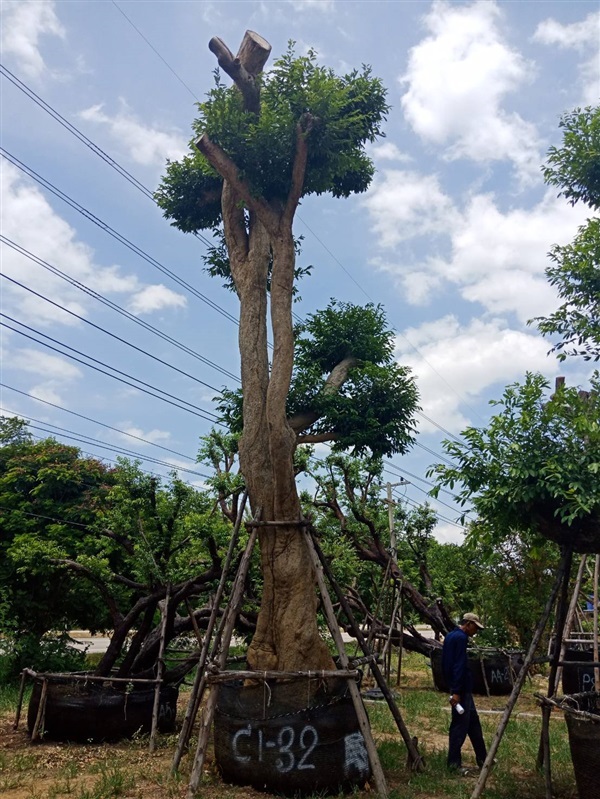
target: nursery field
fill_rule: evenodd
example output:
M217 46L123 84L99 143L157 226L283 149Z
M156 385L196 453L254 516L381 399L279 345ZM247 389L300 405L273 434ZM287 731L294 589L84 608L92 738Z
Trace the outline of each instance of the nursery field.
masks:
M149 754L147 736L115 744L93 745L60 743L45 741L30 745L24 721L13 731L17 689L0 689L0 795L5 799L111 799L118 796L127 799L181 799L186 796L191 765L190 757L183 758L180 774L175 778L168 775L178 736L160 736L156 752ZM446 696L433 689L430 670L424 658L418 655L406 654L397 701L411 735L416 736L427 766L423 773L414 774L406 767L406 752L386 704L379 701L366 702L391 799L468 799L477 780L477 775L462 777L448 774L445 767L445 752L449 714ZM535 766L542 716L533 694L544 691L545 679L539 675L527 680L497 754L497 763L488 781L484 795L488 799L543 799L545 793L543 777L536 772ZM573 799L577 797L563 714L554 712L550 726L554 799ZM273 794L260 793L251 788L226 785L219 779L210 750L199 796L205 799L269 799ZM505 697L481 697L477 701L486 738L490 742L504 706ZM468 742L463 749L465 767L476 766ZM377 794L368 789L351 794L357 799L371 799ZM187 691L181 691L178 718L182 718L187 699Z

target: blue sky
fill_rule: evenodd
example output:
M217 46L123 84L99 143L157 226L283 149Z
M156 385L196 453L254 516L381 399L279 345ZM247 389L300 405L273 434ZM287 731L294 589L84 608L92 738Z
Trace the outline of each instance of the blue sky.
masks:
M386 479L411 481L396 492L412 503L426 499L425 471L441 451L441 439L489 418L488 401L529 370L543 372L550 381L563 373L571 385L585 383L591 370L583 363L558 364L527 319L550 312L558 302L544 275L550 245L569 241L586 218L586 208L572 207L543 184L540 168L549 145L560 143L559 117L574 107L597 103L600 92L600 5L596 2L348 2L344 0L289 0L285 2L70 1L4 0L2 7L2 177L1 412L32 418L36 436L54 435L110 461L119 447L139 454L146 469L165 474L161 461L183 469L182 478L201 485L204 469L194 464L199 437L210 430L214 396L223 385L234 387L239 369L235 298L201 270L205 242L172 229L148 196L157 186L167 158L179 158L186 150L196 106L210 87L216 62L206 45L217 34L235 53L246 29L258 31L280 55L292 38L299 53L314 47L321 62L342 73L367 62L388 88L391 108L384 138L370 149L378 171L369 193L344 200L309 198L301 205L294 230L305 237L302 263L314 265L313 275L302 282L299 317L325 307L330 299L382 303L397 337L397 359L413 368L421 394L419 446L392 461ZM436 529L440 540L460 540L456 509L432 502L443 518ZM173 406L140 390L140 379L152 393L168 392Z

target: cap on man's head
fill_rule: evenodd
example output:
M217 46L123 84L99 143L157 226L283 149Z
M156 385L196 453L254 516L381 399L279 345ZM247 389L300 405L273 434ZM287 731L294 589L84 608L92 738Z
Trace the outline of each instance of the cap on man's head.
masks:
M463 616L463 623L470 622L475 624L477 628L481 630L485 629L484 625L481 622L479 618L476 614L472 613L465 613Z

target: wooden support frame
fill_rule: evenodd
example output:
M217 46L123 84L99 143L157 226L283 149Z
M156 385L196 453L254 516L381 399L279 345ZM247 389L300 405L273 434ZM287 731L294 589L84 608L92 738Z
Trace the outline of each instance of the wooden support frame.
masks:
M193 799L198 793L203 769L205 754L216 707L217 693L215 684L242 677L249 679L282 679L299 676L334 677L348 680L349 688L367 751L376 789L381 799L388 799L387 786L370 727L369 722L356 680L358 673L347 656L323 572L328 572L328 566L313 535L310 523L302 519L297 525L305 538L310 557L316 571L317 581L330 631L337 647L342 668L331 672L227 672L225 668L230 639L241 604L245 580L252 552L260 525L256 519L246 525L252 532L237 572L232 595L215 641L218 656L215 664L207 669L205 663L198 681L194 688L198 695L190 699L190 707L198 709L201 697L205 690L209 691L208 698L202 711L200 728L187 797ZM370 651L337 583L331 582L334 589L344 600L344 609L361 642L365 656L362 660L370 663L376 670L378 680L409 750L409 759L415 770L423 770L424 762L418 752L415 739L410 737L393 698L377 664L377 659ZM183 748L181 735L175 762L179 764ZM187 743L194 719L192 716L187 726ZM333 577L329 571L327 575L332 582Z
M526 677L553 607L563 580L567 563L568 553L564 553L549 597L543 611L528 651L498 726L487 756L479 777L470 799L479 799L485 787L495 756L516 702L519 696Z
M188 745L193 724L196 717L203 690L204 673L216 620L238 539L247 500L247 492L243 493L239 508L238 513L230 541L221 577L214 600L202 646L194 682L186 710L171 768L172 775L178 770L182 756Z
M424 770L424 761L418 750L415 740L410 736L396 703L376 660L371 665L372 672L377 683L384 696L408 751L408 758L413 770L420 771ZM336 594L352 628L360 647L366 656L372 656L368 642L364 637L341 588L337 582L313 532L310 532L314 549L325 573Z
M149 743L149 751L154 752L156 748L156 742L158 727L158 721L160 702L160 698L164 668L164 661L165 645L168 617L168 607L171 589L170 583L168 583L166 589L165 597L162 615L162 619L156 677L157 682L155 688L152 715L151 729Z
M342 668L348 670L349 662L331 600L325 581L322 562L316 550L313 535L305 528L304 534L311 560L315 570L324 610L329 629L337 647ZM355 709L367 751L377 791L381 799L386 799L388 795L386 782L373 738L368 717L362 700L358 686L355 681L349 680L348 684Z

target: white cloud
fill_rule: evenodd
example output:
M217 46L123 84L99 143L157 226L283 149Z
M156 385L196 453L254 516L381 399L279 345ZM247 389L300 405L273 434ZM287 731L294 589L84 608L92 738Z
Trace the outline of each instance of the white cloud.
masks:
M457 526L441 521L437 523L437 524L434 530L434 536L438 542L445 544L449 543L456 544L462 544L464 541L464 531ZM452 512L444 508L444 516Z
M129 421L117 424L123 432L119 437L124 440L130 442L130 436L134 436L138 439L143 439L148 442L153 443L157 443L169 440L171 436L170 432L157 429L153 429L146 432ZM144 446L143 440L138 446Z
M379 245L383 247L392 247L407 239L428 234L448 233L454 223L454 212L452 201L442 190L436 176L425 176L412 171L386 170L375 181L362 202L367 209L372 221L372 226L376 234L380 236Z
M52 35L65 39L65 31L55 13L55 3L47 0L29 0L25 2L21 0L2 0L2 29L1 50L4 58L8 56L14 56L22 73L31 78L39 78L45 70L46 66L39 49L39 39L45 35Z
M549 314L557 304L556 293L546 280L545 270L549 263L547 254L554 243L564 244L571 240L586 217L586 209L568 205L550 189L534 207L500 210L493 194L479 194L472 196L463 210L458 210L440 186L437 178L410 172L389 171L383 173L383 179L376 182L364 201L370 215L374 232L380 236L379 247L393 251L385 257L377 256L370 260L374 267L391 275L400 288L404 298L413 305L423 305L433 300L449 284L457 285L464 300L480 303L488 313L496 314L514 313L522 323L535 316ZM401 256L392 250L402 242L427 234L446 234L449 255L435 254L421 260L414 254Z
M408 162L413 160L411 156L401 151L396 144L390 141L388 141L374 146L369 146L367 149L372 158L376 160L383 160L403 162Z
M147 166L158 166L163 167L167 158L174 160L180 159L188 150L187 139L175 130L168 131L162 130L155 126L145 124L136 117L122 98L120 104L121 108L116 114L112 116L104 112L104 104L98 104L80 112L79 115L82 119L107 128L111 136L128 154L134 162Z
M449 258L431 258L427 268L439 277L458 285L464 298L481 303L491 313L503 313L514 312L523 323L533 316L549 313L556 306L556 294L546 281L545 272L548 262L547 254L553 243L566 243L572 238L585 217L585 209L574 208L558 198L549 190L538 204L529 209L517 208L503 212L498 208L492 195L478 195L473 198L451 232L451 254Z
M289 4L293 7L295 11L311 11L316 10L327 13L332 12L335 6L335 0L288 0Z
M16 369L42 376L48 379L68 381L81 377L81 371L67 360L55 355L47 354L41 351L29 348L12 350L10 358L10 367ZM35 396L41 397L39 390Z
M538 336L511 329L500 319L485 321L474 319L467 325L461 325L456 317L450 315L405 331L396 340L396 356L399 363L410 366L415 374L420 393L423 412L452 433L458 433L469 424L480 424L480 418L469 418L464 414L471 413L469 406L479 400L484 392L496 383L502 384L521 379L527 370L548 372L549 364L547 357L548 343ZM438 432L435 427L420 419L421 432ZM460 387L460 393L452 387Z
M564 25L552 18L546 20L539 24L534 34L534 40L550 46L557 46L563 49L573 49L588 56L580 63L580 74L582 82L582 104L597 104L600 93L600 56L599 52L600 32L600 12L596 11L588 15L584 20L574 23Z
M142 311L165 307L186 306L185 298L162 286L145 286L133 275L124 275L118 265L104 267L97 264L92 248L78 240L76 231L54 211L40 190L29 182L15 167L5 162L0 173L0 201L2 208L2 231L3 235L47 263L102 294L128 294L134 292L133 305ZM2 245L2 270L5 275L36 290L40 294L82 316L87 316L92 303L91 298L8 245ZM48 326L54 323L74 325L82 324L64 311L8 281L2 280L3 308L8 313L14 312L23 322L35 322L36 326Z
M63 404L63 398L58 390L58 386L56 381L47 381L30 388L29 392L32 396L44 401L60 405Z
M501 12L495 2L480 0L469 5L458 5L436 0L423 20L430 34L410 51L407 70L400 80L408 88L401 101L406 117L417 134L436 145L446 145L445 156L450 159L466 158L481 162L508 160L514 163L522 179L537 173L540 161L539 144L535 127L516 114L504 110L501 106L504 96L518 89L531 78L533 67L504 41L500 27Z
M131 299L128 305L130 311L135 314L139 314L148 313L166 308L187 307L187 301L184 296L175 292L161 284L148 286L136 293Z

